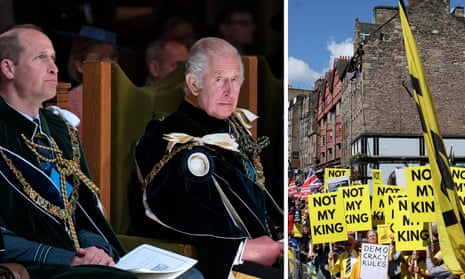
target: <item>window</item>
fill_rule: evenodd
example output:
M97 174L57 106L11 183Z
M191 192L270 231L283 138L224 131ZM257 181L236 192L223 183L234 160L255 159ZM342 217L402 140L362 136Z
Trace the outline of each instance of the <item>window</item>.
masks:
M293 151L292 154L292 159L294 159L298 160L299 158L299 152L297 151Z
M420 143L418 138L379 138L379 155L382 156L420 156Z

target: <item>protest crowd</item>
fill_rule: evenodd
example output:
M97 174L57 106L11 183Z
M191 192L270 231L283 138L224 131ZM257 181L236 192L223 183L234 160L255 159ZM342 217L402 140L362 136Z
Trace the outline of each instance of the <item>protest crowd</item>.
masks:
M387 182L383 181L381 171L375 164L363 170L363 177L351 176L350 169L324 167L323 184L311 169L304 182L300 183L289 178L288 188L290 213L289 220L289 278L353 278L357 279L412 278L465 278L465 197L463 189L465 168L451 164L454 156L447 154L421 57L413 35L405 8L404 1L400 0L398 12L412 90L415 102L419 113L423 135L425 153L420 155L427 155L428 162L410 163L403 161L404 167L395 167L393 179ZM437 1L431 8L437 10Z
M329 279L338 278L387 278L391 279L402 278L465 278L460 274L456 274L450 271L440 247L438 225L434 220L432 195L421 191L430 183L431 177L426 175L419 181L414 173L428 173L429 167L406 167L406 186L383 184L379 181L373 181L373 189L370 195L369 185L350 182L350 175L345 177L350 183L339 183L334 189L330 182L335 178L329 175L331 169L325 171L325 178L320 180L311 169L305 181L300 182L289 179L288 244L288 279L307 278ZM459 175L454 175L454 182L459 183ZM423 196L411 197L416 194L423 192ZM410 184L415 180L415 188ZM339 177L337 181L345 180Z

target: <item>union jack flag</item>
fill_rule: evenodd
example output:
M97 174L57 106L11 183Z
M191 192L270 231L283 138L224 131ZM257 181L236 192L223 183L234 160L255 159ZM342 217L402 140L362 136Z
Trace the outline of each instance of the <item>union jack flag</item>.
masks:
M321 186L321 181L319 179L316 175L313 169L310 169L310 170L306 179L303 185Z
M306 190L311 192L312 193L316 191L322 184L318 177L316 175L313 169L310 169L306 179L301 187L301 192L303 188L304 189L307 189Z

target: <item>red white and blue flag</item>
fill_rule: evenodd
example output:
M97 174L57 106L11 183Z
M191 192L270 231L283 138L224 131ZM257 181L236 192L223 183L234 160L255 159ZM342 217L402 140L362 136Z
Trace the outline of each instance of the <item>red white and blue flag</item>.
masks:
M308 197L312 192L310 186L311 185L306 186L302 185L300 188L299 196L299 200L307 201Z
M308 195L316 191L320 188L322 184L318 177L316 175L313 169L310 169L310 170L305 181L304 182L300 187L300 193L299 198L303 200L304 199L306 199Z
M311 188L317 188L321 186L322 184L318 177L316 175L313 169L310 169L310 170L307 177L302 186L311 186Z
M298 189L294 180L290 179L289 181L288 188L288 193L289 197L297 197L298 195Z

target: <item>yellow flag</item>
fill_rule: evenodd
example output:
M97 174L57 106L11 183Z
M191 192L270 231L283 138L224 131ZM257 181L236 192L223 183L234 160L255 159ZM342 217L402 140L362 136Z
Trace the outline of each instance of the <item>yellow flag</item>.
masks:
M437 225L441 250L448 268L453 274L462 274L465 269L465 221L462 210L458 205L458 201L453 182L449 169L449 164L440 128L438 123L434 106L421 59L414 38L410 29L403 1L399 0L399 9L407 60L416 103L420 114L420 119L422 124L423 134L427 149L429 161L431 167L435 197L437 205Z

